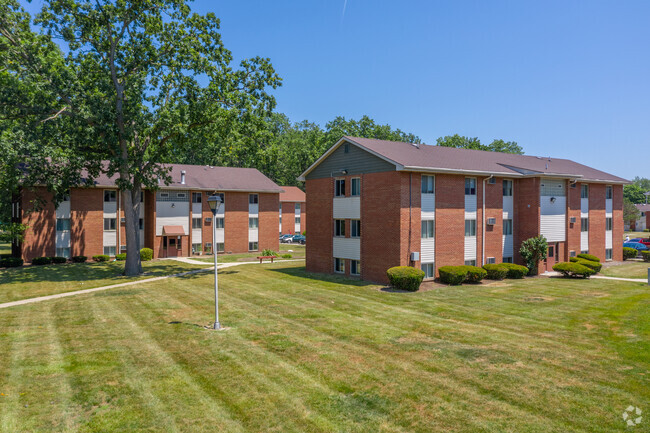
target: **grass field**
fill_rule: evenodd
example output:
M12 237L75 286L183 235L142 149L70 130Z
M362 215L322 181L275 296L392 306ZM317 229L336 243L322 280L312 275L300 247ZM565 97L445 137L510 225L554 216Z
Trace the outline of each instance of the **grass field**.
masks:
M11 254L11 244L5 243L0 243L0 255L5 254Z
M643 284L596 280L532 279L475 286L445 287L414 293L391 293L361 282L306 274L297 263L246 265L224 270L220 276L221 322L230 329L218 333L203 328L213 320L212 276L202 274L3 310L0 321L0 431L137 432L334 432L605 432L626 430L621 413L631 404L647 410L650 399L650 294ZM638 426L634 431L647 431L647 426Z
M230 263L237 262L256 261L256 257L261 256L261 251L256 251L256 252L233 254L218 254L218 263ZM280 255L288 253L292 255L292 259L305 259L305 246L298 244L280 244L279 251ZM213 256L209 256L194 256L191 258L198 260L213 263Z
M637 238L650 238L650 232L625 232L624 235L624 239L626 235L630 237L630 239Z
M603 275L615 277L630 278L642 278L646 279L648 275L648 268L650 268L650 263L646 262L629 261L622 264L613 266L604 267L601 272Z

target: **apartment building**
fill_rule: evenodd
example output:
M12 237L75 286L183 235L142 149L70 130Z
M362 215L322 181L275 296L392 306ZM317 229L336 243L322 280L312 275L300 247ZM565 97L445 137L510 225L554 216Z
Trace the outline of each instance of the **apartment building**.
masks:
M549 242L548 258L539 268L543 271L582 252L594 254L605 260L622 260L621 244L623 233L622 190L626 180L566 159L517 155L350 137L343 137L298 178L305 181L311 226L319 228L311 231L306 250L306 267L311 272L338 273L386 283L386 270L392 266L407 265L424 269L427 278L434 278L440 266L510 262L524 264L518 252L523 240L542 234Z
M639 217L637 220L629 222L629 230L634 231L644 231L650 227L650 204L637 204L635 205L639 212Z
M281 186L284 192L280 194L280 198L279 219L280 217L279 230L279 234L299 234L306 231L306 195L300 188L291 186Z
M212 222L213 216L207 202L209 195L219 194L223 202L216 216L216 251L220 253L240 253L268 248L278 250L279 244L276 229L279 223L279 195L283 190L256 169L184 165L170 165L173 182L168 185L161 184L158 189L142 191L138 226L140 246L153 249L155 258L204 254L213 252ZM92 187L74 188L55 207L51 195L43 188L29 189L23 187L13 203L13 220L28 225L24 243L13 245L13 253L27 261L40 256L60 256L69 257L79 255L91 256L99 254L115 255L126 250L126 241L123 205L113 179L101 175Z

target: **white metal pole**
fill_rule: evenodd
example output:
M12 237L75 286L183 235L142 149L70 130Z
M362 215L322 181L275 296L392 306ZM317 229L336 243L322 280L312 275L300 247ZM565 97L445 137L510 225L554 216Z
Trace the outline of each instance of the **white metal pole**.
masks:
M213 243L212 247L214 258L214 280L215 302L215 318L214 329L219 331L220 327L219 319L218 300L218 283L217 260L217 254L216 231L216 212L213 212L213 219L212 223L213 233Z

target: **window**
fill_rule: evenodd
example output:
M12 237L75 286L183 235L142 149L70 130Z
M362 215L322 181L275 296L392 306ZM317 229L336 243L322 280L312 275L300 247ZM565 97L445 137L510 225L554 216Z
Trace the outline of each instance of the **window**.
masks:
M351 196L360 196L360 178L352 178L351 181Z
M421 181L421 193L424 194L434 194L435 192L435 176L423 175Z
M607 217L609 218L606 218L606 231L611 231L613 226L613 222L611 217Z
M503 263L513 263L513 257L503 257L502 260Z
M581 250L581 254L588 254L589 252L589 250Z
M435 221L433 220L422 220L421 223L421 237L422 239L433 238L435 237Z
M104 193L104 202L116 202L117 192L114 190L105 190Z
M335 197L341 197L345 196L345 179L336 179L335 182Z
M61 195L61 201L64 202L69 202L70 200L70 198L69 191Z
M555 250L554 246L548 246L548 258L556 257L555 256Z
M56 256L60 257L64 257L69 258L70 256L70 248L68 247L58 247L60 248L56 248Z
M511 219L503 219L503 235L512 235L513 233L513 220Z
M493 257L488 257L486 261L486 264L494 264L496 263L496 259Z
M361 227L360 220L351 220L350 227L351 225L351 237L360 237L361 233Z
M360 261L358 260L351 260L350 263L350 274L353 275L360 275L361 270L360 265Z
M606 260L612 260L612 249L610 248L611 249L606 249Z
M345 237L345 220L336 219L338 220L334 220L334 235L337 237Z
M193 243L192 246L192 253L195 254L199 252L201 252L201 243Z
M470 260L465 260L464 264L467 266L476 266L476 260L474 259Z
M422 263L421 266L421 270L425 273L425 277L424 278L428 279L433 278L435 277L434 272L434 263Z
M476 236L476 220L465 220L465 236Z
M258 224L259 222L258 218L249 218L249 229L256 229L258 228Z
M216 226L216 229L224 229L225 227L225 219L223 218L216 218L215 222Z
M71 224L70 223L70 219L64 218L58 218L56 221L56 231L70 231Z
M258 200L259 200L258 194L249 194L249 204L258 204Z
M295 209L296 213L300 213L301 209L301 203L296 203L295 205Z
M194 192L192 194L192 203L201 203L202 201L202 193L198 193Z
M139 218L139 230L144 230L144 220L143 218Z
M295 217L295 224L300 225L301 221L301 217Z
M116 230L116 218L104 218L104 231L112 231Z
M572 250L570 252L570 257L576 257L576 251Z
M350 145L349 143L344 143L344 153L349 153Z
M337 258L335 258L334 261L334 271L337 273L344 273L345 271L345 259Z
M217 252L224 252L225 250L225 244L222 242L218 243L217 244Z
M581 232L588 232L589 226L589 222L588 218L581 218Z
M606 199L612 199L613 197L613 187L611 186L606 186Z
M474 178L465 178L465 195L476 195L476 179Z
M584 199L588 198L589 194L589 185L587 184L582 184L581 187L581 198L585 198Z
M540 196L560 197L564 197L566 194L564 189L563 182L557 181L548 180L541 184Z
M198 217L200 218L192 218L192 228L195 229L200 229L202 226L202 218Z
M249 242L249 251L257 251L258 249L258 242Z
M212 243L205 243L204 245L204 249L207 254L208 252L208 254L212 252Z
M180 199L182 199L186 198L186 194L180 192L176 194L176 197Z
M104 246L103 251L105 256L106 255L111 256L115 256L116 252L116 247L114 246Z
M126 252L127 250L127 246L125 245L121 245L120 248L121 251Z
M503 180L503 196L512 196L513 194L513 181L511 180Z

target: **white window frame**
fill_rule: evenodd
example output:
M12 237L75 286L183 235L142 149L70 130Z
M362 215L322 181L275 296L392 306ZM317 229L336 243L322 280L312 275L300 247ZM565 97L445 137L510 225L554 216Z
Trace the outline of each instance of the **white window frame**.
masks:
M259 250L259 246L257 241L250 241L249 244L248 249L249 247L249 251L257 251Z
M345 219L335 219L334 222L334 237L339 237L344 238L346 237L345 230Z
M435 176L427 175L422 175L421 178L421 194L434 194L435 192Z
M513 235L513 219L503 219L503 235Z
M360 260L351 260L350 263L350 275L359 276L360 274L361 269L360 264Z
M435 238L435 220L422 220L421 223L421 239L426 239Z
M350 233L351 231L350 237L353 238L360 238L361 234L361 224L360 220L356 219L354 219L350 221Z
M259 218L257 217L249 217L249 229L259 229Z
M477 183L476 178L470 177L466 177L465 180L465 195L474 196L476 195L476 187Z
M359 177L353 177L355 178L351 178L351 196L360 196L361 182L361 178Z
M465 237L472 237L476 236L476 219L465 219ZM468 234L468 222L469 224L469 233L471 234Z
M249 194L249 204L259 204L259 195L257 194Z
M344 274L345 272L345 259L341 258L334 258L334 271L335 273Z
M513 196L513 181L508 179L504 179L502 183L503 192L503 196L505 196L509 197Z
M337 197L345 197L345 179L335 179L335 187L334 196Z

